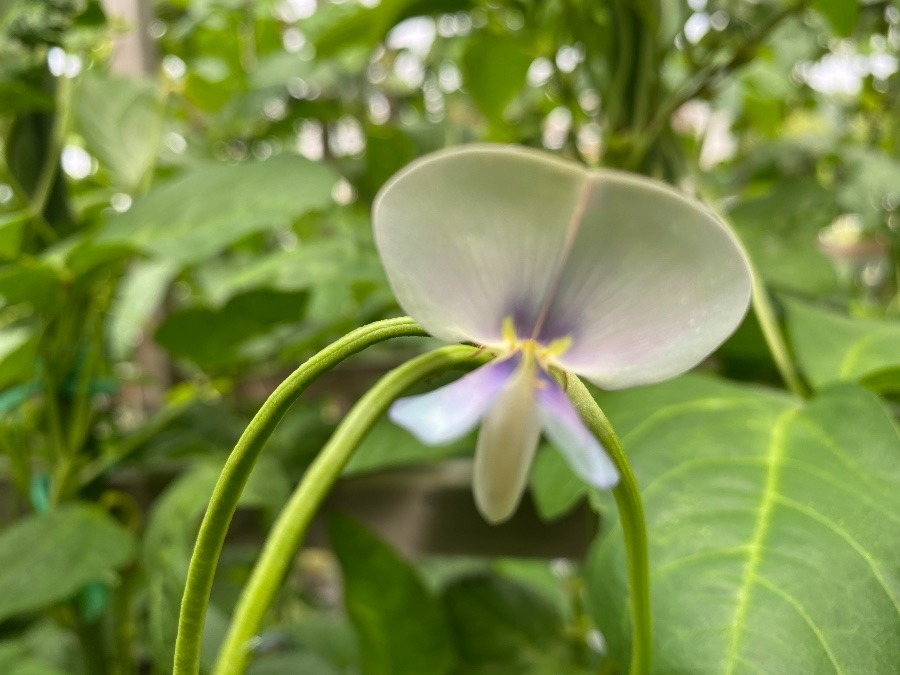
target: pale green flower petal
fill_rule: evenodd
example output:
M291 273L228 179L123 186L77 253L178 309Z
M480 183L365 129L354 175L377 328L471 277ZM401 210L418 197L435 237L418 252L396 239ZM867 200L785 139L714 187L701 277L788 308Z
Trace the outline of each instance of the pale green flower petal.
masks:
M448 340L469 340L488 345L501 345L504 318L513 317L519 338L533 337L544 344L569 335L572 347L557 360L560 365L610 389L658 381L677 375L699 363L733 332L746 312L750 294L750 278L746 259L732 234L706 209L659 182L618 172L589 170L543 152L512 147L478 145L437 153L414 163L389 182L376 201L374 212L375 239L400 306L435 336Z
M477 507L487 521L491 523L499 523L508 519L515 511L525 490L531 465L537 448L540 435L540 425L535 409L534 364L524 364L515 372L497 398L482 423L476 449L474 473L474 495Z

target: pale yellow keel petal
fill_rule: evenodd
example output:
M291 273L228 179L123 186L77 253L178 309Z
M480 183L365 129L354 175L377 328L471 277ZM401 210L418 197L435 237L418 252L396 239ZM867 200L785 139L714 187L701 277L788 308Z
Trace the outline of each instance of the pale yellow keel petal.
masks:
M474 494L476 505L487 521L496 524L509 519L515 511L520 501L527 483L531 464L537 448L541 430L535 407L534 384L534 365L526 361L513 375L504 389L499 395L482 423L476 449L474 475Z

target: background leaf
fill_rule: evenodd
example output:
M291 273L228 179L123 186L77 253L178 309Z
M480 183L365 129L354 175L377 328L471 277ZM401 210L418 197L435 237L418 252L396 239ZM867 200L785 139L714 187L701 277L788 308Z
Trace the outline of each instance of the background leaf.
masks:
M525 85L527 73L532 60L519 41L510 35L482 33L469 41L460 63L465 86L473 101L488 120L494 123L502 123L504 111Z
M856 24L859 15L860 7L860 3L855 0L815 0L814 6L820 13L824 15L831 25L836 34L843 36L849 36L852 32Z
M214 369L250 360L253 354L251 341L268 335L279 326L298 322L303 316L306 299L305 293L283 293L266 290L258 290L234 296L222 308L197 307L170 314L156 332L155 339L174 356L190 360L205 368Z
M357 631L363 675L444 675L452 671L456 658L448 626L439 601L426 587L413 568L371 533L345 516L336 515L331 521L329 529L331 544L340 562L343 573L346 609Z
M827 311L796 301L786 303L791 341L803 373L816 389L840 381L852 381L875 384L875 388L885 391L900 391L900 321L856 318Z
M778 288L799 291L815 296L821 296L833 291L837 286L837 276L831 263L818 247L818 233L830 224L838 214L833 194L808 177L781 180L774 184L765 186L762 195L751 193L729 210L729 217L752 259L767 282Z
M70 504L44 515L33 515L22 519L0 533L0 620L24 613L38 610L71 597L88 582L107 579L110 574L130 561L134 552L134 542L132 536L101 509L84 504Z
M453 580L444 590L443 599L457 642L463 664L457 672L461 674L529 675L587 673L568 664L571 660L571 646L566 642L564 621L555 606L535 590L521 583L490 574L477 574Z
M79 79L74 106L74 126L84 140L87 151L99 160L113 186L127 192L135 191L153 164L161 138L163 122L163 105L153 83L133 78L124 78L90 71Z
M100 235L102 240L128 242L182 267L208 259L245 235L267 229L290 226L296 218L308 212L327 208L331 203L331 191L336 178L329 168L299 157L281 155L264 162L250 162L238 165L209 165L187 172L157 188L135 203L130 210L112 219Z

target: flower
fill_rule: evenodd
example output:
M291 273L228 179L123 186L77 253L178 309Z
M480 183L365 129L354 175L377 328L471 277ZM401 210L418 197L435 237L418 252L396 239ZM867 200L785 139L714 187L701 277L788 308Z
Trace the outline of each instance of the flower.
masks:
M474 490L476 505L489 522L501 522L512 516L523 494L542 430L580 478L596 488L609 489L619 480L616 468L552 376L552 371L581 375L601 388L615 389L657 382L680 374L701 362L735 330L747 310L752 286L747 261L734 236L709 210L657 181L620 172L589 169L540 151L499 145L472 145L435 153L413 163L390 180L376 198L372 217L375 241L393 291L401 307L435 337L451 342L473 342L496 354L495 360L437 391L396 401L389 412L392 420L431 446L451 442L481 424L475 455Z

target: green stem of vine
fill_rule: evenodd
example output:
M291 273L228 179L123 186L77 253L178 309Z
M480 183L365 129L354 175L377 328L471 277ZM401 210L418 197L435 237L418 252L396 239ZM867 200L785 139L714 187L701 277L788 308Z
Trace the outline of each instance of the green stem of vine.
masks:
M248 645L258 630L298 549L311 520L353 453L370 429L398 396L415 383L449 369L479 365L489 358L490 354L481 354L476 348L458 345L438 349L403 364L386 375L368 391L345 417L332 437L313 462L277 519L238 602L232 622L218 657L214 675L238 675L244 672L250 653Z
M578 378L569 375L567 393L584 421L604 447L619 471L620 481L613 491L622 527L626 550L632 626L632 651L630 669L630 675L647 675L651 672L652 650L652 614L648 543L643 507L639 488L630 464L614 429L583 383Z
M264 445L284 415L304 390L318 377L352 355L374 344L395 337L428 335L413 321L406 317L372 323L349 333L305 362L284 381L265 402L243 433L222 471L201 524L189 568L181 608L175 648L174 675L195 675L199 670L201 638L216 566L228 528L247 480Z
M781 377L790 392L799 397L807 397L809 392L795 367L783 334L780 327L768 291L751 261L752 291L752 304L754 312L759 322L766 343Z

